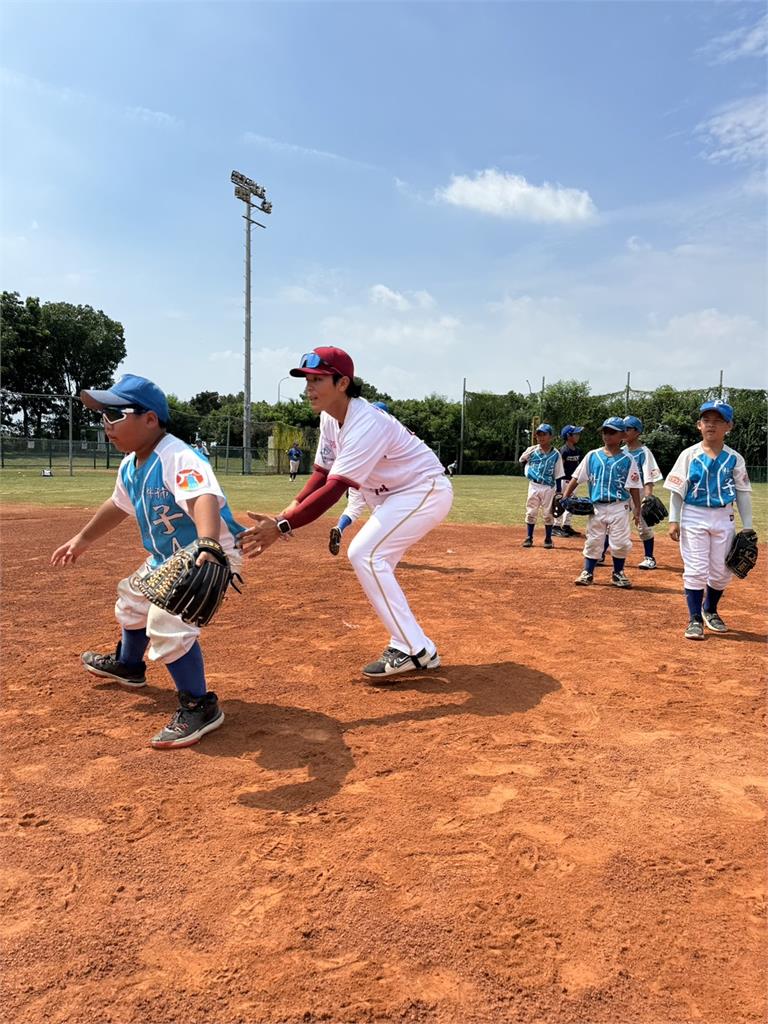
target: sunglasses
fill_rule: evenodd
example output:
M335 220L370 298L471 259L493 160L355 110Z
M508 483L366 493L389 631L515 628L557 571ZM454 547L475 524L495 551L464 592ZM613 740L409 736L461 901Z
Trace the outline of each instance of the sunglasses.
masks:
M107 407L102 410L102 419L104 423L115 424L121 422L126 419L129 414L142 415L149 411L141 407L137 406L132 407Z
M327 363L315 352L311 352L303 355L300 362L300 369L316 369L321 368L333 371L334 373L338 372L334 367Z

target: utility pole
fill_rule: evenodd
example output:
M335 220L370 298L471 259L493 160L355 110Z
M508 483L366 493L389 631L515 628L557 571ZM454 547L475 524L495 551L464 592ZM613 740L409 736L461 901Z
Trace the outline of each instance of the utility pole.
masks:
M242 471L244 475L250 475L252 463L251 458L251 230L252 224L266 229L264 224L252 219L253 201L254 196L262 201L255 209L267 215L272 213L272 203L267 200L265 188L239 172L233 171L230 179L235 186L234 195L246 204L245 222L245 318L244 341L244 387L243 410L243 456Z
M458 460L458 474L461 475L463 471L464 443L465 423L466 384L466 377L463 381L462 401L460 427L460 442Z

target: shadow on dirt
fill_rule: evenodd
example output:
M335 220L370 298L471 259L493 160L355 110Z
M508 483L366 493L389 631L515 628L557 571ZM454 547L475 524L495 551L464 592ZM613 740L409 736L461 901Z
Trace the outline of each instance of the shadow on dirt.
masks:
M468 567L448 567L436 565L411 563L403 561L398 563L397 570L426 571L440 574L455 575L468 574L476 571L472 568Z
M402 676L397 683L374 688L381 694L382 714L344 722L321 713L303 708L223 698L222 705L226 718L224 728L205 737L196 750L199 755L216 758L253 756L260 767L274 773L303 771L303 778L269 789L241 794L237 801L246 806L289 813L325 800L340 791L355 762L344 736L349 731L398 723L417 722L467 715L486 717L525 713L537 705L545 696L561 689L560 683L548 675L511 661L485 665L452 665L427 673ZM437 698L430 706L386 712L387 690L398 690L400 706L404 690L426 696ZM172 689L149 687L136 692L154 700L141 703L137 709L157 716L158 705L171 711L176 704Z

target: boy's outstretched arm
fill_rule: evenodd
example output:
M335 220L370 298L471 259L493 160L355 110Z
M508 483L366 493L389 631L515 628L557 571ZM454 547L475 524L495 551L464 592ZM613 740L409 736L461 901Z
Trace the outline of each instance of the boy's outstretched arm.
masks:
M126 518L127 514L116 506L110 498L103 503L92 518L81 531L54 551L51 557L51 562L53 566L72 564L96 541L105 535L117 526Z

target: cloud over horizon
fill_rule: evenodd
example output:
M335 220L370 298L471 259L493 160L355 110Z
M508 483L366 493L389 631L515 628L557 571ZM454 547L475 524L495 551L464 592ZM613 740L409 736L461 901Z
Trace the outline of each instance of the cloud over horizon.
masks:
M502 218L541 222L581 223L591 220L598 210L587 191L548 183L537 185L530 183L522 176L503 172L492 168L477 172L474 177L454 174L449 185L435 190L435 200L441 202L470 209Z

